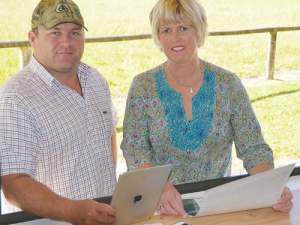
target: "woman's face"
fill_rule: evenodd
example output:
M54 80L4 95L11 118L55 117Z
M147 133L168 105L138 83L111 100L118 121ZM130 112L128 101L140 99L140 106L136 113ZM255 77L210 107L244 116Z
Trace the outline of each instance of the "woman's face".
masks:
M198 58L197 50L198 42L196 33L196 29L188 23L183 21L175 22L163 24L159 29L158 33L159 40L161 44L162 49L168 59L169 60L175 63L180 64L196 59L194 57Z

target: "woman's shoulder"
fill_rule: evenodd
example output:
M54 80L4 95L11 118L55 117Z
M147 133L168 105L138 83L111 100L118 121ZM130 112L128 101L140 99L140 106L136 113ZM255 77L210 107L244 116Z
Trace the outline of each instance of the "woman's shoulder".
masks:
M229 83L236 83L236 82L240 83L240 80L237 75L233 72L221 67L209 62L205 61L204 60L205 65L205 69L211 72L215 75L215 80L216 82Z
M154 83L155 81L155 76L158 74L163 72L163 65L165 64L161 64L157 66L141 73L137 75L133 78L132 84L137 85L145 85L147 83Z
M236 74L228 70L214 64L210 62L205 61L203 60L205 66L205 70L206 69L209 71L215 72L215 74L219 76L222 75L227 75L231 76Z
M163 75L163 64L148 70L139 74L134 77L129 90L129 95L144 96L149 99L151 94L151 96L155 96L157 93L157 79L161 78Z
M163 71L163 65L165 64L161 64L157 66L141 73L135 76L134 79L145 79L149 77L149 76L153 76L154 74L159 73Z

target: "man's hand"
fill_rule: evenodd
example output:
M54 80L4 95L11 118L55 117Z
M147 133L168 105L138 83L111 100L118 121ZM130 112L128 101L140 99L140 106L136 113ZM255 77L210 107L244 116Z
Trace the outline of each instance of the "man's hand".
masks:
M167 182L165 186L162 194L160 198L159 202L157 206L157 211L159 214L163 214L180 215L184 217L182 218L186 218L187 216L185 211L183 207L181 196L174 186L173 186Z
M293 196L289 188L287 187L285 187L282 194L281 198L278 199L277 204L273 205L273 209L276 210L283 212L285 212L289 213L291 210L293 206L293 203L291 201L293 197Z
M116 213L115 209L111 206L106 204L99 203L93 200L80 200L78 201L74 201L72 202L70 207L70 211L68 211L69 217L68 222L72 223L74 225L89 225L112 224L116 222Z

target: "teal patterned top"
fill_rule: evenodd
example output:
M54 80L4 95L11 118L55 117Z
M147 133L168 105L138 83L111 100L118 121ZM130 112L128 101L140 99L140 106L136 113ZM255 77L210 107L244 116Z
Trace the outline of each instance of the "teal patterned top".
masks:
M144 163L151 163L155 166L169 164L173 165L169 180L172 185L218 178L230 175L231 165L232 144L235 143L238 157L243 160L245 169L248 171L259 163L268 163L273 164L273 154L271 149L264 141L259 123L254 113L247 93L239 78L235 74L204 61L204 77L202 86L192 100L193 116L191 122L187 119L181 95L170 86L166 79L162 64L135 77L130 88L127 99L123 130L123 140L121 146L129 171Z

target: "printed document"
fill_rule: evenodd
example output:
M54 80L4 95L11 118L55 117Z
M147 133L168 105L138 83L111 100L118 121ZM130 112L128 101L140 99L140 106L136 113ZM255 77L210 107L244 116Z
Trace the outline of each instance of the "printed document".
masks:
M182 195L183 203L188 214L193 217L216 214L247 210L259 208L272 207L281 196L282 192L288 181L295 164L291 164L286 166L264 172L227 183L210 189L204 192L193 193Z

